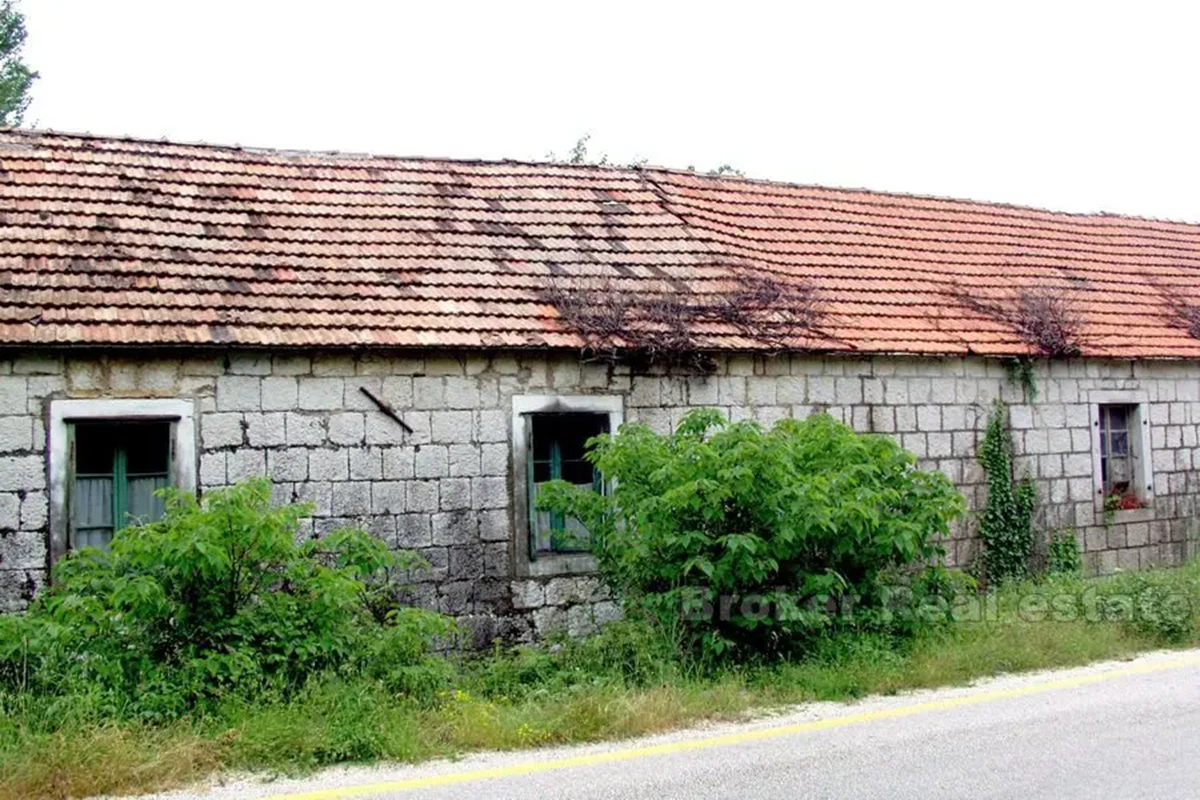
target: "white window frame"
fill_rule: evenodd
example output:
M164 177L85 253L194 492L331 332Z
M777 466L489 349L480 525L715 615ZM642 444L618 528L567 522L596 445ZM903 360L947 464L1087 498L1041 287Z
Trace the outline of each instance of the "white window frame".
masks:
M1146 392L1135 390L1094 390L1089 393L1089 410L1092 432L1093 486L1096 513L1105 515L1105 499L1101 460L1101 406L1122 405L1132 407L1129 424L1131 471L1131 483L1138 498L1143 504L1143 508L1114 511L1107 519L1115 515L1115 522L1135 522L1152 519L1155 491L1151 445L1149 396Z
M70 515L71 472L70 453L70 426L80 422L151 421L170 421L172 441L170 471L172 485L184 491L195 492L197 484L197 448L194 401L179 399L79 399L50 401L49 414L50 549L52 561L61 557L73 546Z
M595 572L595 558L590 553L567 553L545 554L533 558L530 549L528 494L529 490L527 464L530 446L530 416L535 414L566 413L604 414L608 416L609 429L614 435L624 422L624 397L611 395L517 395L512 398L512 455L513 495L511 527L514 533L514 550L515 572L518 577L534 577Z

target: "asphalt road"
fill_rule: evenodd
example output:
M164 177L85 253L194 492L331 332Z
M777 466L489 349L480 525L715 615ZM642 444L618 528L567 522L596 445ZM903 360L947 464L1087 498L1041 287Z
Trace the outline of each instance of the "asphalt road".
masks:
M988 681L972 687L870 699L853 705L818 704L785 716L745 725L717 727L611 745L518 754L495 754L415 767L337 770L304 780L265 784L246 782L167 796L226 798L270 797L291 800L334 800L338 798L420 798L424 800L566 798L576 800L698 798L973 798L1156 798L1200 798L1200 650L1196 651L1147 655L1134 661Z

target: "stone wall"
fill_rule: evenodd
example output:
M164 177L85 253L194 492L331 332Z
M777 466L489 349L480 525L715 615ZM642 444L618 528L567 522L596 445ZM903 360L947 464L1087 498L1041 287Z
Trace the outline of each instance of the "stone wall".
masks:
M573 355L282 355L234 353L179 357L28 354L0 361L0 607L17 608L47 579L46 419L51 398L182 397L197 400L201 491L265 473L273 479L279 501L310 501L317 509L305 532L318 535L343 525L359 525L398 547L419 550L431 564L414 582L413 600L461 618L483 644L495 636L525 640L564 626L576 634L620 613L601 585L588 575L516 580L513 562L511 397L521 394L616 394L624 397L626 418L665 432L691 407L718 407L734 418L753 418L765 423L822 409L860 429L894 436L928 468L941 470L959 485L973 508L984 502L984 476L974 456L992 400L999 395L1010 402L1018 460L1039 482L1039 526L1045 531L1075 528L1091 570L1178 562L1189 555L1200 510L1200 364L1172 362L1071 361L1038 367L1039 402L1027 405L998 360L914 358L728 357L712 377L631 374L627 367L580 363ZM1155 497L1152 509L1104 520L1095 495L1089 391L1138 389L1148 398ZM964 566L978 553L973 524L967 521L947 544L949 561ZM376 408L359 389L364 386L395 408L413 430L410 435Z

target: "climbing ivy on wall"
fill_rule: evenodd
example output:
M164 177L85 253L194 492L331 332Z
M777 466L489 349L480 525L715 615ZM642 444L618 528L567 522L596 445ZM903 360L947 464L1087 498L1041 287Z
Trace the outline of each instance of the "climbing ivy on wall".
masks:
M986 505L980 520L980 534L983 544L983 564L987 581L993 584L1024 577L1028 574L1033 544L1033 515L1036 503L1036 488L1029 477L1013 480L1013 450L1006 405L998 398L989 418L986 434L981 445L978 458L987 475L988 493Z
M1032 403L1036 401L1038 393L1033 359L1025 357L1016 357L1005 362L1009 381L1012 385L1021 388L1026 402Z

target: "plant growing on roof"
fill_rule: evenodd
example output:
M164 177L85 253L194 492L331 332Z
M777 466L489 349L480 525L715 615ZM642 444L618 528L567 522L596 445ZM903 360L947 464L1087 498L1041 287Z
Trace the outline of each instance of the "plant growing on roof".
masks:
M611 280L553 278L540 296L555 308L564 325L583 340L585 351L614 361L628 352L652 363L689 368L699 372L710 371L714 363L705 350L698 330L706 324L725 325L775 351L816 333L824 312L824 302L812 281L783 281L771 276L738 272L725 282L722 291L702 295L684 282L657 283L648 290L630 290Z
M1177 294L1168 295L1164 293L1164 297L1170 313L1169 318L1175 326L1181 328L1194 338L1200 339L1200 306Z
M983 545L983 563L986 579L993 584L1025 577L1028 573L1033 541L1033 515L1036 503L1036 488L1028 476L1014 481L1013 450L1007 408L1001 399L997 399L989 419L986 432L980 447L978 458L987 475L988 492L985 508L979 523L980 535Z
M1011 326L1022 340L1046 356L1055 357L1075 357L1081 355L1083 343L1082 322L1063 293L1056 288L1045 285L1023 287L1002 298L985 298L969 291L959 283L954 283L950 290L951 295L961 304L974 312Z

